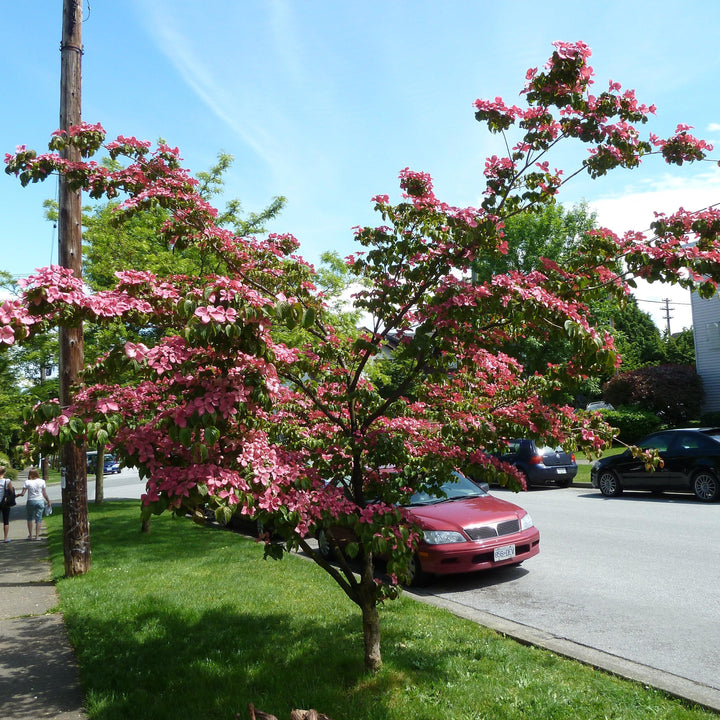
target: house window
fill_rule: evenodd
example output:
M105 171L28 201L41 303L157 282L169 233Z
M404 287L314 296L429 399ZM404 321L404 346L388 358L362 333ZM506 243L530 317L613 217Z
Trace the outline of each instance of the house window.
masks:
M705 337L708 347L713 349L720 348L720 322L713 322L705 324Z

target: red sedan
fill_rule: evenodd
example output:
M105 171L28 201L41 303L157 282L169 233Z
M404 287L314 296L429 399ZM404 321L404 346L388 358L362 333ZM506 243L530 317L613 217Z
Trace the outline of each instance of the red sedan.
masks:
M516 565L539 553L539 533L528 513L513 503L492 496L485 489L457 472L453 481L442 485L443 498L419 492L413 495L408 510L423 532L411 574L413 584L420 584L431 575L465 573L508 565ZM332 555L328 540L322 532L318 537L320 553L327 557Z
M444 484L443 491L446 497L440 498L423 493L414 494L408 509L423 531L423 537L417 552L419 563L414 580L418 582L429 575L472 572L507 565L518 564L539 553L539 532L528 513L517 505L491 495L469 479L458 474L455 482Z

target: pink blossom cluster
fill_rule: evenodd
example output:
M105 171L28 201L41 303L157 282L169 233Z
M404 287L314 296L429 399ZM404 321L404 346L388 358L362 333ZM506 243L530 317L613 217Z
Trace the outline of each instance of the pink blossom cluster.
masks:
M650 139L652 144L659 148L667 163L681 165L685 162L705 159L707 153L713 151L713 145L688 133L692 126L684 124L679 124L676 129L675 135L667 139L662 139L652 133Z

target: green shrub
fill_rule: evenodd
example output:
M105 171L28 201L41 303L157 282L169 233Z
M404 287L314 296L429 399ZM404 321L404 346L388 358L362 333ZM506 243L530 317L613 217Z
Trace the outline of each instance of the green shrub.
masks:
M610 410L602 410L603 418L611 425L619 430L618 438L623 442L631 444L636 442L646 435L659 429L662 423L656 414L651 411L634 406L626 406Z
M0 452L0 465L6 468L5 477L15 482L17 478L18 472L15 468L13 468L10 460L6 454Z

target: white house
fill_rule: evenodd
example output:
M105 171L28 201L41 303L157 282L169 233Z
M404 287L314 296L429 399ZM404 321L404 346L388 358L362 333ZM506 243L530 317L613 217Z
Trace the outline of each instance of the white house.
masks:
M694 291L691 296L695 353L696 357L696 370L702 379L705 397L703 407L704 412L720 412L720 296L716 293L710 300L702 299Z

